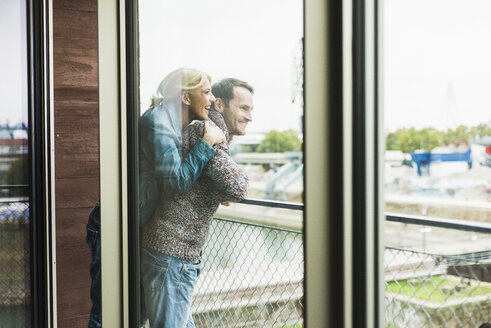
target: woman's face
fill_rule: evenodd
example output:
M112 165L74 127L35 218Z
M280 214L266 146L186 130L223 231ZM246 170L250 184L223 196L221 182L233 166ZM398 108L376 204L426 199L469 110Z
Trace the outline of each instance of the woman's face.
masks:
M190 109L190 113L192 116L192 120L196 119L201 120L207 120L211 104L215 101L215 98L211 92L211 84L207 79L204 84L200 87L196 89L189 92L190 103L189 107Z

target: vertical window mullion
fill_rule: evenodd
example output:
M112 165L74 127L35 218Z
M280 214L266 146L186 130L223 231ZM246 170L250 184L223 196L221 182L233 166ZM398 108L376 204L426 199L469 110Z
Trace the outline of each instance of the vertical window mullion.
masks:
M140 292L140 228L138 222L135 218L139 218L138 201L138 184L139 174L138 151L138 129L139 107L139 57L138 46L139 42L138 21L138 0L125 0L125 16L126 22L125 26L126 44L126 91L127 111L126 115L127 119L127 152L128 196L128 262L129 274L128 278L129 308L129 323L130 327L137 327L141 321L140 303L141 305Z
M124 301L124 270L126 249L122 249L125 242L123 232L123 216L126 212L123 208L124 182L122 178L123 166L121 162L121 152L123 148L122 132L126 128L121 126L124 113L121 112L121 100L120 33L121 26L120 17L120 6L122 1L114 0L112 1L98 1L98 8L99 104L99 121L101 125L100 134L100 177L101 239L101 276L102 322L103 326L126 327L125 317L128 313Z
M353 327L379 327L382 323L380 315L380 261L384 261L380 251L380 194L379 185L380 173L379 162L380 122L377 105L376 54L377 39L376 30L376 0L354 0L353 5L353 133L353 222L352 230L353 234Z
M52 239L54 226L52 213L53 185L52 169L53 165L52 150L52 121L51 108L52 97L50 54L51 50L50 27L50 1L27 1L28 29L29 97L29 142L30 164L30 202L31 248L31 324L35 327L51 327L56 320L56 293L53 262L54 243Z

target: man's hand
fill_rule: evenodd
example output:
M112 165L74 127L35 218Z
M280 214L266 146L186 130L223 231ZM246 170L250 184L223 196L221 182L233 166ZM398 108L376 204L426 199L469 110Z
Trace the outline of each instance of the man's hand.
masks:
M205 121L204 126L204 133L203 140L209 144L210 146L214 146L215 144L219 144L226 141L226 140L225 136L223 132L220 128L215 126L211 127L209 125L209 121Z
M226 201L222 201L221 204L221 205L226 206L230 206L230 202Z

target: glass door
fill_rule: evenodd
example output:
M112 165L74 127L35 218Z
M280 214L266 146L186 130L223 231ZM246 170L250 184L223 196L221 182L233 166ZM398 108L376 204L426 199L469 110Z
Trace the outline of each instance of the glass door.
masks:
M138 17L132 40L138 49L129 60L135 71L131 77L129 119L135 122L133 137L138 136L138 142L130 141L129 154L136 155L133 175L139 190L129 202L138 204L139 218L136 210L130 213L129 222L139 233L131 247L137 249L141 245L141 253L133 252L135 257L140 256L140 281L134 280L135 291L129 300L140 300L141 306L134 305L133 309L140 310L140 317L133 320L159 325L165 314L155 313L162 305L157 299L174 287L153 284L158 278L153 270L156 265L171 272L174 261L193 267L199 264L199 279L190 283L193 299L185 315L198 327L231 325L274 326L297 326L303 323L304 305L303 301L304 259L303 236L304 172L303 159L303 19L303 1L215 1L135 1ZM213 129L217 127L226 138L217 143L209 142L203 128L197 132L189 132L204 123L194 121L207 121ZM169 309L168 314L180 313L180 309ZM132 269L137 278L138 260ZM162 263L171 263L169 268Z
M380 315L383 284L381 277L380 226L379 167L380 117L376 106L375 19L376 2L329 0L252 2L218 1L122 1L99 3L100 99L111 140L101 144L101 168L108 167L101 181L101 199L114 219L102 227L102 255L107 259L102 270L103 288L103 319L136 327L158 317L155 310L164 308L156 291L162 291L173 258L180 260L183 268L193 268L192 280L199 276L188 295L196 296L188 312L177 310L168 313L184 313L184 321L193 316L194 324L205 327L214 325L293 326L379 327L384 320ZM208 176L204 168L188 171L188 178L179 179L172 169L174 162L184 161L199 142L204 159L208 149L203 122L212 111L212 103L225 113L225 107L237 107L242 116L223 117L225 127L236 135L228 145L227 154L248 177L250 198L242 196L207 207L213 220L198 220L187 214L199 207L218 191L226 192L242 173L215 191L200 183L201 174L212 184L227 174ZM234 80L245 84L233 85L230 100L214 84ZM170 165L160 158L171 142L176 146ZM246 106L241 107L233 101L237 89L245 93ZM204 197L189 198L188 191L199 193ZM187 161L198 166L201 159ZM195 78L189 78L188 72L195 72Z

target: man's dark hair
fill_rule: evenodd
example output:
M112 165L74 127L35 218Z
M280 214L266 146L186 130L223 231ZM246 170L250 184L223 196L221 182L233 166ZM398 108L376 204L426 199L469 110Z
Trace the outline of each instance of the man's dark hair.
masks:
M253 95L254 91L252 86L246 82L235 78L225 78L213 84L212 91L213 95L217 98L221 98L225 105L229 107L229 101L234 98L233 89L235 87L243 87L250 91Z
M489 323L484 323L479 326L479 328L491 328L491 323L487 322Z

